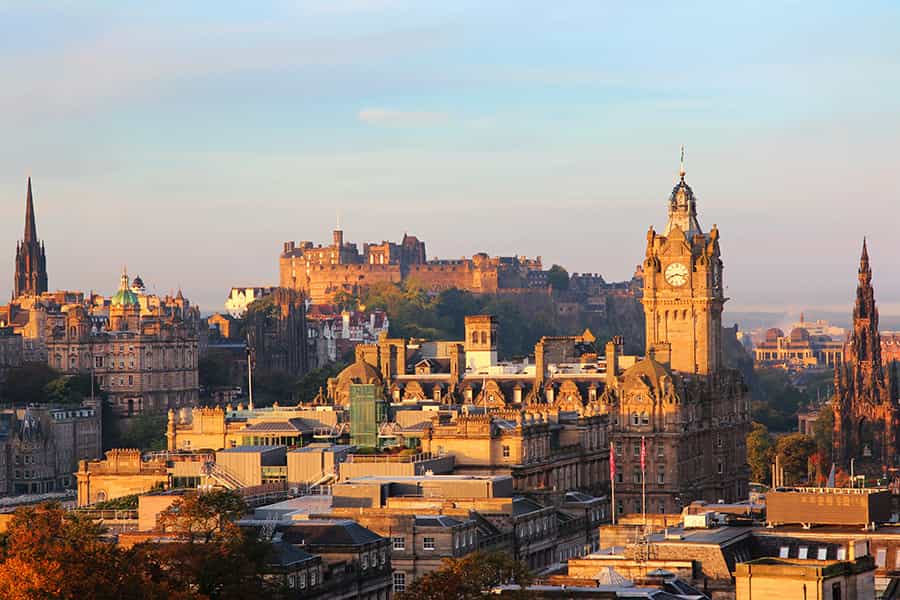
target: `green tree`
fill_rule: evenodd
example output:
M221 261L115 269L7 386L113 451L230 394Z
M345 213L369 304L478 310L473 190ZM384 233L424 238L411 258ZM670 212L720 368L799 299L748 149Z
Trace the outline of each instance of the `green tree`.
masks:
M43 403L47 401L47 385L59 377L60 373L45 363L30 363L17 367L11 368L8 373L5 387L4 400L13 404Z
M810 459L816 452L816 443L812 437L798 433L793 433L778 438L776 445L776 452L785 474L785 484L795 485L808 479Z
M751 478L753 482L766 483L770 482L770 467L775 455L775 445L767 427L761 423L753 422L746 440L747 460L751 470Z
M408 585L405 591L395 596L395 600L472 600L486 598L492 588L502 584L513 584L525 587L533 582L533 576L524 564L515 560L508 553L478 551L460 559L445 559L441 567ZM524 599L536 597L532 594L524 590L514 597Z
M232 380L230 367L231 361L228 353L220 350L210 350L205 357L201 358L198 362L198 377L200 386L206 389L207 391L215 388L231 386L238 383Z
M568 290L569 286L569 275L566 269L559 265L555 264L548 270L548 281L553 290L562 291Z

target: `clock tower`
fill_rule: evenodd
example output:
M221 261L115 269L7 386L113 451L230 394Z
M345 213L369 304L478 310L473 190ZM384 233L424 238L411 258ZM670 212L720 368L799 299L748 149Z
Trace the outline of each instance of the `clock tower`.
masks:
M643 302L645 314L647 355L655 357L659 362L668 362L673 370L683 373L707 375L715 373L722 367L722 338L721 321L724 302L722 274L723 266L720 258L719 233L715 225L707 234L703 232L697 219L696 199L691 188L685 181L683 158L679 181L674 188L668 202L668 222L661 236L651 227L647 234L646 256L643 263L644 275Z

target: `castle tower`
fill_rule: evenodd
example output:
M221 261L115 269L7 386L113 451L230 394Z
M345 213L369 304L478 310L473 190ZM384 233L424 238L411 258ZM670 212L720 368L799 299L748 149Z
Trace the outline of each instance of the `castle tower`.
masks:
M668 362L673 370L685 373L708 374L715 373L722 365L722 347L721 316L726 299L723 294L723 264L720 258L719 233L715 224L708 234L702 231L697 218L696 199L691 188L685 181L683 160L679 179L668 201L668 221L663 235L658 235L651 226L647 234L646 256L643 264L644 276L644 292L642 302L645 310L647 355L656 357L659 362Z
M26 295L39 295L47 291L48 287L45 251L43 244L38 239L36 229L31 180L29 176L27 184L25 224L23 241L17 245L14 290L15 297Z
M835 367L835 397L832 403L834 414L833 438L835 450L835 460L843 464L852 459L873 461L888 466L895 464L898 417L897 406L890 396L891 385L881 359L881 343L878 325L879 316L875 301L867 244L864 239L858 272L858 282L853 315L853 326L845 345L844 362Z
M475 370L489 367L497 364L497 317L492 315L465 316L465 347L466 367Z

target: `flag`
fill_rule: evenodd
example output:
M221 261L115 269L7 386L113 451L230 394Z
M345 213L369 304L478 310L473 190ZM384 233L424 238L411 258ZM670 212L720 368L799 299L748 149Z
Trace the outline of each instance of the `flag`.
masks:
M614 481L616 472L614 444L611 441L610 446L609 466L610 470L610 481Z
M641 441L641 446L640 457L641 469L643 473L645 471L646 463L646 453L645 438L646 437L642 436Z

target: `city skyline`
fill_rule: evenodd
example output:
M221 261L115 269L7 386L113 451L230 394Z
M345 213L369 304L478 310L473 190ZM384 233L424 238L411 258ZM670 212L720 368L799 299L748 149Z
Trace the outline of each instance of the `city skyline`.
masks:
M219 310L230 286L275 284L282 241L305 238L327 243L339 209L346 239L360 243L416 235L428 243L429 257L451 258L474 253L539 255L574 272L599 272L609 280L627 279L644 253L631 232L664 224L666 200L677 178L679 145L687 145L687 179L696 192L702 227L718 224L726 257L729 310L785 308L850 312L859 246L868 235L878 304L884 314L900 314L900 281L890 275L891 258L898 248L894 230L891 148L900 120L890 101L898 88L896 6L872 4L856 15L849 7L816 5L821 18L808 22L802 5L716 13L700 5L645 10L613 6L554 9L534 4L510 17L499 3L474 12L466 6L409 11L406 2L388 2L266 7L255 15L205 11L197 7L127 9L3 7L4 50L0 70L15 90L1 99L0 123L9 134L0 145L0 215L9 256L22 235L26 175L33 175L38 234L46 244L50 287L114 292L123 263L161 293L180 288L206 311ZM10 259L0 271L0 294L10 295L14 265Z

